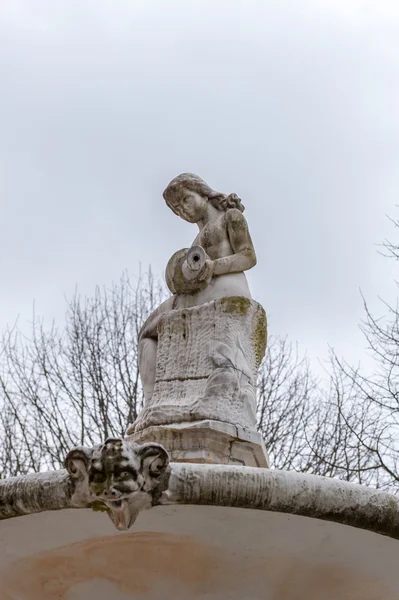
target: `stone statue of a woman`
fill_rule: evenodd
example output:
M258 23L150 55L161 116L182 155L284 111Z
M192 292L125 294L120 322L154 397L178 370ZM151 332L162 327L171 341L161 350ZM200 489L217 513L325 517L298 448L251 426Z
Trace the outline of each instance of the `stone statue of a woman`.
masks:
M170 259L166 271L166 282L173 295L169 298L152 313L142 328L139 338L139 367L146 401L151 398L154 390L159 320L163 314L172 310L194 307L224 297L239 297L251 298L250 292L244 272L256 265L256 257L246 220L243 215L244 207L236 194L227 195L214 191L197 175L184 173L172 180L163 193L164 199L173 212L188 222L197 224L199 231L191 247L199 250L191 259L191 271L188 264L189 249L180 250ZM199 268L195 269L195 260L199 261Z
M186 172L172 180L164 191L164 199L173 212L188 222L197 224L199 231L191 247L178 250L170 259L166 268L166 281L172 295L149 316L139 335L139 368L145 396L145 405L135 421L127 429L128 439L138 444L157 442L165 447L174 461L205 462L267 466L268 460L263 441L256 429L256 382L258 367L264 355L266 344L266 317L264 309L251 298L245 272L256 264L256 257L246 220L243 215L244 207L236 194L227 195L214 191L198 176Z

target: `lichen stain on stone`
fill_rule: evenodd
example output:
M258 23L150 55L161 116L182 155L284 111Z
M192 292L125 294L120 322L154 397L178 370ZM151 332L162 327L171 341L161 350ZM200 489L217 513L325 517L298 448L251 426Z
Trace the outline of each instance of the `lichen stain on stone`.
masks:
M101 502L93 502L90 506L91 509L96 512L109 512L109 510L106 505Z
M269 598L276 600L335 600L343 598L347 600L397 600L397 596L382 581L370 579L346 566L335 563L313 563L287 556L274 556L271 552L264 556L249 557L237 547L227 550L193 537L162 533L142 532L136 533L91 539L20 559L14 562L0 583L0 600L68 600L72 597L88 600L95 597L96 586L109 590L113 600L120 600L128 598L148 598L154 600L176 600L199 599L209 597L241 600L246 597L262 600Z
M243 315L247 314L249 308L251 303L250 299L243 296L232 296L230 297L224 297L219 300L220 303L223 307L225 312L231 313L233 312L238 313Z
M396 498L393 497L388 499L388 505L386 509L387 513L387 518L391 523L391 529L394 530L397 522L397 505Z
M255 328L251 336L252 341L254 350L258 365L260 364L264 356L266 348L267 340L267 324L265 310L261 310L259 315L257 318L257 323Z

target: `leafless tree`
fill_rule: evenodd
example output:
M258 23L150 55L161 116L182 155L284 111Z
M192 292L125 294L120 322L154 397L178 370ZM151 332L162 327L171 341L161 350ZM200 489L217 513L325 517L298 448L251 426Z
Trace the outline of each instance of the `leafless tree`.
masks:
M344 383L351 391L344 394L339 407L339 414L350 434L356 441L359 451L367 454L369 458L368 464L363 466L363 473L372 478L374 484L399 494L399 315L398 300L394 306L382 300L383 314L379 318L372 314L364 298L365 318L361 325L368 349L373 359L374 368L371 373L365 373L359 367L355 368L332 352L331 362L334 379ZM399 261L399 245L385 240L382 254ZM399 222L393 221L395 227L399 229Z
M277 468L288 469L343 479L359 483L374 484L378 483L378 470L375 466L371 452L360 444L353 430L354 423L363 431L367 430L372 438L379 421L373 421L371 414L362 405L358 406L358 399L348 384L340 375L340 371L336 370L330 378L329 385L312 375L308 360L304 357L300 358L296 349L284 338L275 337L270 340L265 357L260 369L258 384L258 430L262 433L273 466ZM342 401L348 410L344 420L341 410Z
M365 302L366 320L361 326L374 359L374 370L370 373L364 373L359 367L355 368L332 352L331 363L335 380L340 381L347 391L343 393L338 408L339 415L357 446L359 454L367 454L369 461L365 464L359 466L359 472L363 470L363 477L367 473L373 484L397 493L399 492L399 327L399 313L390 306L388 315L380 320L372 316Z
M138 334L143 321L161 300L164 293L162 287L150 274L142 276L133 284L126 273L111 289L97 288L93 297L82 299L78 293L67 303L66 324L60 331L54 324L48 329L42 320L34 318L30 335L26 337L16 328L4 333L1 343L0 366L0 431L3 442L0 451L0 477L52 468L58 468L69 448L78 444L94 444L110 436L122 436L129 422L134 421L143 401L138 371Z
M308 445L304 430L304 424L308 425L312 418L312 408L313 396L316 391L316 383L311 375L308 360L304 358L299 358L298 353L286 338L270 337L268 344L265 357L260 368L257 387L258 409L258 429L262 435L272 464L277 468L302 470L302 458Z

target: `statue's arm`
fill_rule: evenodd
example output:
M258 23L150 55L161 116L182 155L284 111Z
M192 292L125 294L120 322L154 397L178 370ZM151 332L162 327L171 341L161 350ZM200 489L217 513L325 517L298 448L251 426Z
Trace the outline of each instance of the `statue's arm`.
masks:
M174 305L175 296L171 296L155 309L149 316L144 323L139 333L139 340L143 338L150 338L157 339L158 335L158 324L160 319L164 313L168 312L173 309Z
M230 243L234 251L233 255L228 256L214 260L213 265L213 275L220 275L230 273L242 272L251 268L256 265L256 256L253 244L250 236L246 219L238 209L229 209L226 213L226 223L227 231Z

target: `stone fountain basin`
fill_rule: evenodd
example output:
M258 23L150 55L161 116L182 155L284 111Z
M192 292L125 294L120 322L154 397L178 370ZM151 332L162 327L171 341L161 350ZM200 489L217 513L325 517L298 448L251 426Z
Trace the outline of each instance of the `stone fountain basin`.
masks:
M130 532L117 532L106 516L88 509L68 509L24 516L0 522L0 600L126 600L130 599L167 600L205 599L210 600L397 600L399 596L399 542L391 538L345 525L291 514L220 506L161 506L142 512Z

